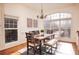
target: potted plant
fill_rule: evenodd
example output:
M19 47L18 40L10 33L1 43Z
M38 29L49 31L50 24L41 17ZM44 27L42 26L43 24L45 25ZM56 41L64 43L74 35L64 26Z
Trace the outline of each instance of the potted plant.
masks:
M44 30L42 28L41 33L41 35L44 36Z

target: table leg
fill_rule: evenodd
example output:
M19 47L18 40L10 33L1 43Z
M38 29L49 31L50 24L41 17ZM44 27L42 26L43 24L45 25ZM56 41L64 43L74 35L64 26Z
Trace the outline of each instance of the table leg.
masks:
M28 39L27 41L27 56L29 53L29 45L28 47L29 43L28 45Z
M40 39L40 55L42 55L41 46L42 44Z

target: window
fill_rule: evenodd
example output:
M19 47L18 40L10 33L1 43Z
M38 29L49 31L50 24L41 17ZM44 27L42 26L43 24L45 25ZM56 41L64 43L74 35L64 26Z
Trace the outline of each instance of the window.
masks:
M48 30L50 34L52 31L52 33L58 31L62 31L64 33L60 36L65 37L70 37L71 33L70 35L71 29L71 14L69 13L57 13L49 15L48 16L46 19L44 23L46 25L44 27L46 32L48 33Z
M14 42L12 41L17 41L18 37L17 22L17 18L13 17L15 18L11 17L6 17L4 18L5 22L4 24L5 30L5 43Z
M15 41L17 41L17 30L5 30L5 42L7 43Z
M5 28L17 28L17 19L7 18L5 18Z

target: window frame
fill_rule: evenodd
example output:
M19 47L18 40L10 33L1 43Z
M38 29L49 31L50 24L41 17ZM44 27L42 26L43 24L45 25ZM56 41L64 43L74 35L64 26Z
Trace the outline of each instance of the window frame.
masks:
M14 30L16 30L17 32L16 36L17 34L16 40L13 40L9 42L6 42L6 38L5 39L5 43L9 43L14 42L18 40L18 20L19 18L16 16L8 15L4 15L4 30L6 31L7 30L11 30L9 31ZM16 27L10 27L12 28L8 27L10 28L7 27L6 29L5 24L5 18L12 18L10 19L16 20L17 24L16 22ZM9 25L11 25L10 23ZM6 36L6 32L5 35ZM13 22L13 24L14 24L14 23Z

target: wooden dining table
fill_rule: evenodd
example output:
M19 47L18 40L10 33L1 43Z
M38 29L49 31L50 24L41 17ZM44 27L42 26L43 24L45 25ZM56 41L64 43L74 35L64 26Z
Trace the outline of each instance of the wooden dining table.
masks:
M63 33L63 31L59 32L60 31L57 31L51 34L44 34L46 33L42 34L39 34L34 36L34 38L39 40L40 44L40 56L42 53L42 48L41 50L42 46L42 41L45 41L46 39L47 38L53 36L53 39L56 35L56 37L60 37L58 36Z
M40 44L40 55L42 55L42 41L45 41L46 39L47 38L55 34L42 34L44 35L38 34L40 35L35 35L34 38L38 40L39 40Z

